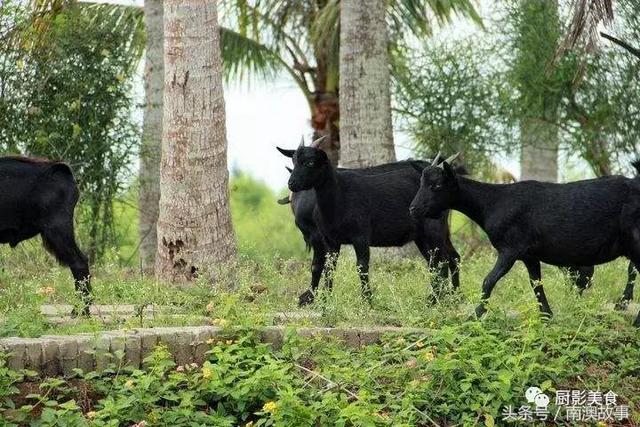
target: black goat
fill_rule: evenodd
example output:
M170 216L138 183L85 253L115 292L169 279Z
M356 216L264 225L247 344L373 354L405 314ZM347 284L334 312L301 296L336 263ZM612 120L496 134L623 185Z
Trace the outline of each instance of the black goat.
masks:
M624 310L633 299L634 286L637 275L637 271L632 262L629 262L628 269L627 282L622 296L615 306L615 310ZM568 268L572 275L576 280L576 284L579 290L580 294L587 288L592 278L594 271L594 266L584 266L586 267L572 268ZM640 158L631 163L636 171L636 177L640 177Z
M541 276L540 262L565 267L591 266L608 262L624 255L636 265L640 265L640 180L614 176L563 184L557 184L526 181L513 184L486 184L456 175L455 171L446 162L439 167L426 167L422 173L421 186L409 208L414 218L437 217L449 209L459 210L481 226L498 252L498 261L483 282L482 301L475 310L478 318L486 312L485 305L497 281L509 271L517 260L523 261L527 268L533 288L542 312L551 317L552 313L540 282Z
M363 169L333 169L325 152L314 147L301 146L296 150L277 149L284 155L293 159L294 166L289 181L289 188L293 193L291 199L297 225L307 242L314 249L311 288L300 296L299 303L303 305L311 302L326 264L325 276L327 287L332 288L332 273L342 244L353 244L356 254L363 294L368 301L372 295L368 282L369 258L369 246L385 247L401 246L411 241L415 242L423 257L429 262L438 265L440 279L446 278L449 268L454 289L459 286L458 262L460 258L450 240L447 213L443 213L438 219L413 221L406 211L419 185L420 175L415 171L416 165L427 166L426 162L409 160ZM434 281L434 293L438 293L435 284L439 281Z
M75 241L73 217L79 193L70 167L64 163L45 160L17 157L0 157L0 223L0 243L8 244L13 248L21 242L41 234L44 246L62 264L69 267L74 277L76 290L82 295L84 306L81 313L88 315L91 302L90 276L87 257L81 252Z

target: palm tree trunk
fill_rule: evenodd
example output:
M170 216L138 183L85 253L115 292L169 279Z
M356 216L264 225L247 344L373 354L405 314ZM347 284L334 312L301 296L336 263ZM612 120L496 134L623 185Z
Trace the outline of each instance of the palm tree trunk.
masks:
M164 78L163 29L163 0L145 0L144 13L146 36L145 81L145 103L139 177L139 206L140 212L139 219L140 259L143 270L149 272L153 271L157 246L157 224L160 193L159 181L160 151L162 136L162 111Z
M550 182L558 182L558 129L554 124L545 122L534 118L524 118L521 123L521 180L534 180Z
M222 74L216 6L215 0L164 0L165 62L164 123L160 177L161 194L158 227L158 249L155 273L159 279L174 282L188 281L199 275L202 271L233 258L236 251L229 207L225 110L222 87Z
M386 2L382 0L341 0L340 63L340 130L341 164L346 167L364 167L396 160L393 141L390 99L390 81L385 8Z
M338 126L339 120L339 101L336 92L332 91L326 91L321 89L316 91L312 103L312 112L311 123L314 130L314 140L324 136L328 137L319 143L318 147L326 152L331 163L334 167L338 166L340 158L340 134Z
M526 180L530 179L551 182L558 182L558 149L559 143L558 128L554 123L558 114L559 102L557 84L553 77L544 77L554 72L552 63L560 34L560 23L557 0L524 0L517 4L520 9L520 21L517 31L518 46L517 63L519 86L524 104L523 109L525 113L520 122L521 150L521 179ZM543 78L534 81L539 75Z

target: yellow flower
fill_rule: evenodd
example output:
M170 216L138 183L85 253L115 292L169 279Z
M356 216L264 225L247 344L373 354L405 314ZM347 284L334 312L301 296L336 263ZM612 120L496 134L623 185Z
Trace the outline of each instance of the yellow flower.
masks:
M272 401L271 401L264 403L262 410L265 412L271 413L271 414L275 413L278 407L277 403Z
M133 380L127 380L124 385L127 388L131 388L135 385L134 384Z
M433 361L435 358L435 356L431 350L426 350L421 353L421 358L426 361L429 362Z
M202 370L202 375L204 379L208 379L212 377L214 373L213 369L209 367L203 367Z
M226 344L229 345L233 344L235 342L232 340L226 340Z
M250 421L246 423L245 426L246 427L253 427L254 424L253 421Z
M214 308L214 304L211 302L207 304L206 309L207 312L212 312Z
M211 338L207 340L206 343L210 345L217 343L215 342L217 341L213 338Z
M416 347L419 348L423 348L425 345L423 341L419 341L417 342L416 343Z
M429 324L429 328L435 328L435 322L433 321L432 320Z
M93 418L98 414L94 411L90 411L86 413L86 417L89 418Z

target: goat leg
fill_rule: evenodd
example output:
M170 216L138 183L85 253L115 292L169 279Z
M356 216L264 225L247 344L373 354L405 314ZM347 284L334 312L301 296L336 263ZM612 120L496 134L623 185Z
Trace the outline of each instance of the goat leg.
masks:
M551 318L553 314L547 300L543 287L541 283L541 269L540 262L536 260L526 260L524 262L528 271L532 288L536 297L541 311L546 317Z
M369 283L369 269L370 251L368 243L359 242L354 244L355 253L356 253L358 273L360 278L363 298L370 304L372 297L372 292Z
M340 250L340 246L329 248L329 249L325 258L325 286L328 292L332 291L333 285L334 274L336 267L339 255Z
M630 302L633 300L633 295L634 285L637 275L637 268L631 261L628 266L628 280L621 298L616 304L615 307L616 310L625 310Z
M313 303L318 286L324 269L326 254L326 250L322 242L312 242L313 258L311 268L311 281L310 288L299 296L299 301L298 305L301 307Z
M497 261L493 268L484 280L482 290L482 299L480 303L475 309L477 318L481 318L487 311L486 304L496 284L513 266L516 260L512 255L504 253L499 253Z

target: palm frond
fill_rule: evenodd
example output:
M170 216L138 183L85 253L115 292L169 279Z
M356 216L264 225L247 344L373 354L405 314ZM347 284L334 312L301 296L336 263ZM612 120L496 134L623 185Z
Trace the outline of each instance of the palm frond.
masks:
M417 36L431 35L433 29L432 25L434 21L440 25L451 22L454 16L469 18L479 25L482 25L482 20L475 8L472 1L468 0L430 0L426 1L418 0L391 0L389 4L389 9L388 18L392 29L408 29Z
M270 79L276 76L277 72L283 69L285 65L277 53L252 38L243 35L239 32L226 28L220 27L221 43L221 52L225 77L227 79L235 78L242 79L249 75L257 76L264 79Z
M125 36L127 52L130 59L130 69L132 70L136 68L143 56L145 48L145 40L144 13L142 8L135 6L120 5L116 4L78 2L77 4L81 9L82 13L89 18L89 22L95 26L104 26L111 29L112 32L121 34Z
M19 24L11 34L11 42L16 43L28 48L37 46L47 41L46 36L52 24L58 15L71 8L77 7L88 18L90 23L95 26L103 26L124 36L126 41L126 45L130 59L130 70L135 69L142 57L145 46L145 37L143 17L143 11L140 7L112 4L102 4L87 2L80 2L76 0L32 0L24 6L28 8L30 16L28 20Z
M608 25L613 19L613 0L574 0L572 7L573 10L567 33L560 45L557 57L562 56L566 50L573 48L580 44L587 49L592 48L598 37L598 26L601 22Z

